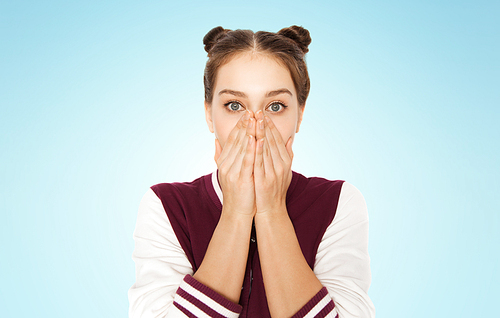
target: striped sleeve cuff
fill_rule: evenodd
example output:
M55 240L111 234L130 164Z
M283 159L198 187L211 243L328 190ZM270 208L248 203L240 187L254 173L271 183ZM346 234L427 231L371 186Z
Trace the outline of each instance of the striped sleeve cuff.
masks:
M329 295L326 287L323 287L316 295L295 314L292 318L329 318L338 318L338 314L337 314L335 309L335 305L332 299Z
M237 318L242 310L241 306L230 301L208 287L199 282L190 275L187 274L178 289L174 298L174 305L188 317L220 317Z

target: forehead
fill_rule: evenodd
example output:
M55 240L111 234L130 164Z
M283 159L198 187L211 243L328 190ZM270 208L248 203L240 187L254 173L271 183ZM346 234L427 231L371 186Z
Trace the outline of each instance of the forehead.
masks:
M296 96L292 78L288 69L273 58L263 54L247 53L243 53L234 57L230 61L219 68L215 88L215 96L221 89L231 89L245 92L249 95L261 95L268 91L283 88L287 88Z

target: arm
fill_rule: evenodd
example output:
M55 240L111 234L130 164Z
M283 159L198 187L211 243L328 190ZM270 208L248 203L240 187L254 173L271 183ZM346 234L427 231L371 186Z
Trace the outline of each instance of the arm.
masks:
M209 287L237 305L239 301L241 290L243 283L249 249L249 246L252 224L253 215L244 216L226 212L223 206L221 217L212 237L201 265L193 277L200 282Z
M161 201L150 188L142 199L139 208L136 226L134 233L135 247L132 257L136 265L136 281L128 291L129 304L129 317L133 318L140 317L153 317L184 318L190 314L200 317L207 317L219 313L229 317L238 317L240 309L238 305L233 304L220 295L196 280L192 277L193 269L172 228Z
M258 142L254 170L257 211L255 217L255 224L258 242L259 255L269 310L272 317L291 317L295 318L304 317L335 317L336 315L333 302L307 263L303 255L291 221L286 208L286 194L292 178L291 163L293 158L292 141L290 136L285 146L282 136L270 118L257 111L259 129L257 131Z
M255 210L255 199L253 178L252 174L254 158L254 138L251 134L254 130L253 125L254 121L249 112L245 112L231 132L223 148L216 138L216 153L214 157L218 167L216 182L220 181L221 189L223 193L223 207L219 221L210 241L202 262L194 277L201 282L234 303L238 303L244 279L249 248L250 237Z
M255 218L259 255L269 308L273 317L305 317L307 313L309 317L314 317L317 313L326 314L321 317L335 317L336 313L333 302L319 280L306 262L301 250L291 221L285 208L281 213L257 214Z
M132 255L136 268L136 281L128 291L129 307L129 317L186 317L173 304L176 291L187 274L192 274L192 267L177 239L160 200L152 190L148 189L140 202L137 220L134 234L135 248Z
M334 318L336 311L339 318L375 317L375 308L367 293L371 283L370 260L368 252L368 215L365 201L359 190L349 183L344 182L341 193L335 218L327 229L318 248L314 270L314 275L321 285L326 287L328 298L320 297L321 292L312 298L296 315L300 317L309 312L332 309L329 314ZM276 310L288 303L289 308L288 315L306 301L308 296L313 295L314 289L310 288L317 284L310 274L310 269L305 262L289 219L282 217L272 220L267 219L255 226L263 235L259 236L259 254L261 259L268 300ZM328 305L328 301L333 299L334 306Z
M344 182L342 188L335 217L327 229L318 248L314 270L315 275L327 289L335 304L340 318L363 317L375 317L375 308L367 293L371 283L370 260L368 252L368 215L365 201L360 191L351 184Z

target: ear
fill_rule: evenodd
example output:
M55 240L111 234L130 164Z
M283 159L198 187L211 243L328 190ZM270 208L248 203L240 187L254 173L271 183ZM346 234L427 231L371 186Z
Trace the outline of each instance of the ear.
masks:
M299 132L299 128L303 118L303 114L305 109L305 102L303 107L299 107L298 112L298 119L296 133Z
M209 129L211 133L214 133L212 117L211 110L211 106L205 100L204 104L205 108L205 115L207 124Z

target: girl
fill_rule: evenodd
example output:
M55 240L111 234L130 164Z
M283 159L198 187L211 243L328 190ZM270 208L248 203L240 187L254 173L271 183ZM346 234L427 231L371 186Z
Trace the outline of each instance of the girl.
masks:
M163 183L152 186L141 200L134 237L135 245L133 256L136 266L136 281L129 291L130 317L374 317L374 307L367 293L371 280L368 250L368 217L364 198L354 186L341 180L329 180L318 177L308 177L291 170L293 141L302 121L310 84L304 56L311 41L308 30L298 26L291 26L276 33L260 31L255 33L249 30L229 30L219 27L211 29L203 39L208 56L204 76L206 121L211 132L215 134L215 157L218 170L190 182Z

